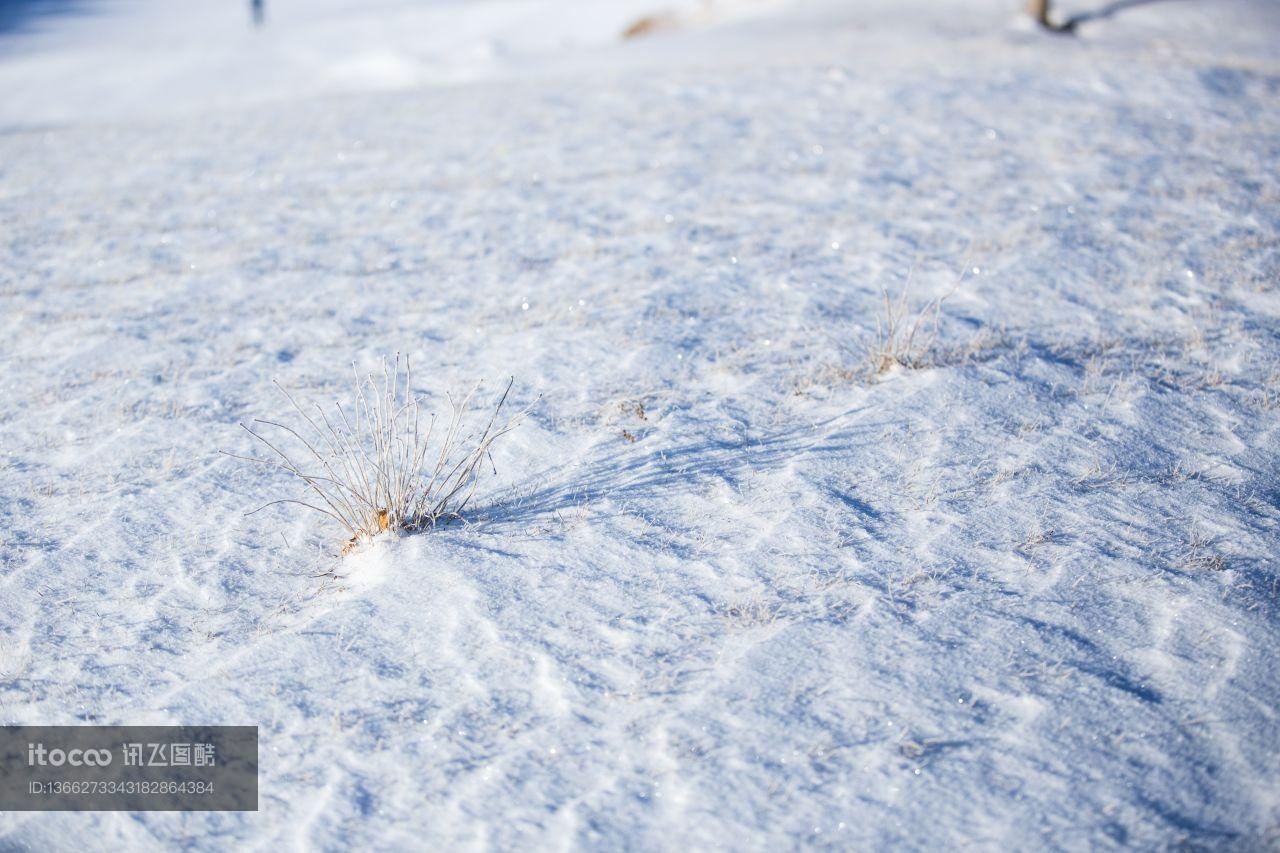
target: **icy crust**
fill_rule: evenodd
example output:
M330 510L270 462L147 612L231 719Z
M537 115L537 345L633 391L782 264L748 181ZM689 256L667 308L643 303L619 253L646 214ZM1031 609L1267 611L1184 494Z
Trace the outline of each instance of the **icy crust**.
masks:
M3 814L0 839L17 848L211 849L484 847L841 848L1266 846L1280 825L1276 664L1280 370L1278 77L1264 68L1158 62L1067 45L1031 50L1014 34L1005 53L980 63L872 69L852 61L624 75L569 87L547 83L312 101L185 120L69 126L0 136L0 360L0 712L8 723L201 721L262 726L262 810L255 814ZM288 484L215 453L248 449L236 421L281 413L272 377L321 400L346 395L351 359L366 369L396 350L412 355L428 399L480 377L517 376L518 405L544 395L524 426L494 451L498 471L468 526L378 542L340 559L341 530L292 510L241 516ZM911 272L912 301L948 294L929 363L867 377L860 359L888 290L897 294Z

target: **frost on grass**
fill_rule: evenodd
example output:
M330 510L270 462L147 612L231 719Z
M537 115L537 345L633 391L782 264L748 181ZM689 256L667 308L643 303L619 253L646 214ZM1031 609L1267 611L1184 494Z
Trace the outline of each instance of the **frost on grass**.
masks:
M867 351L867 371L872 377L882 374L897 366L912 369L922 368L930 364L937 338L940 309L946 296L931 300L913 314L907 304L908 290L904 288L897 299L891 299L887 290L882 291L883 304L882 313L878 316L875 336Z
M513 378L491 406L479 406L480 383L459 399L449 395L449 417L424 416L412 388L412 370L408 359L390 361L383 360L381 373L354 377L354 401L347 407L336 401L329 412L318 404L305 406L278 382L274 383L292 409L290 422L257 419L241 426L270 453L267 458L226 454L286 472L305 486L307 499L279 498L256 508L251 514L279 504L296 504L324 514L339 523L350 536L343 552L385 531L417 531L462 517L486 465L492 468L491 449L495 441L518 425L520 414L500 421L513 384Z
M816 385L837 385L849 382L867 384L898 368L910 370L922 369L963 359L985 343L976 339L963 351L943 352L938 345L939 329L942 317L942 305L959 288L959 282L947 293L915 308L909 303L909 282L895 297L882 288L880 305L876 311L874 329L849 343L832 335L839 357L835 363L824 363L797 383L797 393L803 393Z

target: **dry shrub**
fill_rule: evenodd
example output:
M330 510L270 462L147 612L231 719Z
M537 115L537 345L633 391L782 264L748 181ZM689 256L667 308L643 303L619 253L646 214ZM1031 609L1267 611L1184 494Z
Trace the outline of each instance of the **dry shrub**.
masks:
M283 503L298 504L328 516L341 524L350 536L344 551L385 531L418 531L461 516L473 495L486 461L492 467L491 449L495 441L516 426L524 412L499 423L513 384L513 379L493 404L477 408L475 401L481 384L459 399L449 396L451 412L446 421L438 421L434 413L424 420L412 388L411 364L397 355L393 362L383 361L381 375L355 376L354 403L348 408L337 402L328 413L318 403L306 408L282 385L275 383L292 408L292 423L255 419L254 426L240 425L271 453L270 458L226 454L286 472L303 483L311 499L280 498L257 508L252 513ZM265 428L275 433L270 439Z

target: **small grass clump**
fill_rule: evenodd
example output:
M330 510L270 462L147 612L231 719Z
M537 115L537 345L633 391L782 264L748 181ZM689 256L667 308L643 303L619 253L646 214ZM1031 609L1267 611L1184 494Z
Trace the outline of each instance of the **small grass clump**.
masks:
M492 467L491 449L495 441L513 429L523 413L500 422L514 380L509 381L494 405L477 408L479 384L459 400L449 395L451 414L439 422L434 414L424 418L412 387L411 364L397 355L393 362L383 361L381 375L355 376L354 403L348 408L337 402L329 413L318 404L305 407L278 382L274 383L292 407L293 423L260 419L240 426L272 453L268 458L231 454L225 455L284 471L304 484L311 499L280 498L257 508L251 514L284 502L301 505L335 519L350 535L343 552L386 531L412 532L460 518L471 500L486 462Z
M916 369L928 366L931 362L936 344L941 306L946 296L930 300L913 314L907 306L908 291L904 288L897 299L892 299L887 290L882 290L883 303L882 312L877 318L875 337L867 347L866 370L872 376L880 376L895 367Z

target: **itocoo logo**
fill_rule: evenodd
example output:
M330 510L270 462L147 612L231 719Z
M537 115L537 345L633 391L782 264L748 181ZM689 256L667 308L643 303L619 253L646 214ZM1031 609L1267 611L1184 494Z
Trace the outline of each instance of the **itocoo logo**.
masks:
M28 766L106 766L112 763L111 751L107 749L47 749L43 743L28 743Z

